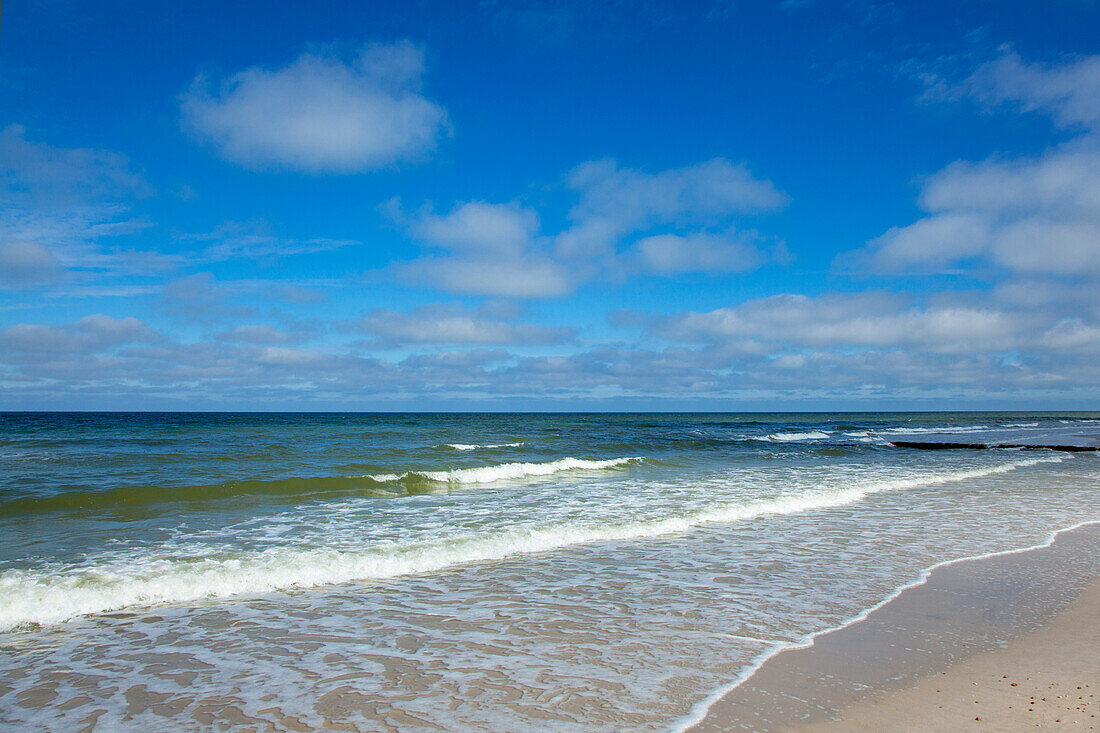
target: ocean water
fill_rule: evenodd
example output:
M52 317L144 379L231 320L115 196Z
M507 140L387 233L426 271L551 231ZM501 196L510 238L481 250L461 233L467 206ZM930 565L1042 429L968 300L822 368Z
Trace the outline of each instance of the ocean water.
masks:
M938 562L1034 544L1062 527L1100 518L1100 455L1041 450L924 451L891 447L890 439L936 438L997 442L1083 443L1100 434L1100 414L999 413L829 414L20 414L0 415L0 727L54 730L666 730L778 649L858 615Z

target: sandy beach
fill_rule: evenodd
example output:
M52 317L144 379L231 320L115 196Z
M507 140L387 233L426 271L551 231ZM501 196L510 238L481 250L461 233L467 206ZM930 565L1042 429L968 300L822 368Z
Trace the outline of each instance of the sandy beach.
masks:
M1100 576L1097 572L1100 528L1093 523L1060 535L1050 547L962 562L936 569L924 584L910 588L861 621L817 637L812 646L781 652L713 706L693 731L765 730L831 733L846 731L1011 731L1037 728L1080 731L1096 730L1100 681Z
M978 654L910 688L868 698L842 711L838 720L796 727L798 733L839 733L843 731L876 731L904 729L910 731L942 732L955 731L1011 731L1037 728L1076 731L1097 730L1100 686L1100 582L1094 582L1077 600L1038 629L1008 643L1004 648Z

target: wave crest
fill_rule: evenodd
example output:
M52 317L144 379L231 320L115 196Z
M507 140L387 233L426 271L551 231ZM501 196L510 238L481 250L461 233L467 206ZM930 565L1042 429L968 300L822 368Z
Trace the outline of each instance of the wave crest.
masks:
M795 442L811 440L819 440L828 438L829 434L825 432L816 430L800 432L778 433L771 434L763 437L762 440L773 442Z
M456 469L444 471L411 471L400 474L375 474L362 477L379 482L399 482L425 480L442 483L473 484L491 483L498 481L550 475L559 472L573 470L600 470L645 461L643 457L628 457L600 460L595 460L568 457L557 460L541 463L516 462L490 466Z
M494 444L461 444L453 443L445 446L457 451L469 451L481 449L492 449L510 447L520 447L525 444L523 441L513 442Z

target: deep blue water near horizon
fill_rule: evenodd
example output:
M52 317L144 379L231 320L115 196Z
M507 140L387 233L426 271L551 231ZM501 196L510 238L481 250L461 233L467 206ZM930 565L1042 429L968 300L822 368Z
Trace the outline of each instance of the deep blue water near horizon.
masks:
M918 413L2 413L0 422L0 725L64 730L205 729L214 719L233 729L284 729L661 730L768 650L854 616L938 561L1032 544L1058 528L1100 516L1098 456L1041 451L920 451L893 447L888 441L941 435L979 442L1087 443L1100 434L1100 413Z

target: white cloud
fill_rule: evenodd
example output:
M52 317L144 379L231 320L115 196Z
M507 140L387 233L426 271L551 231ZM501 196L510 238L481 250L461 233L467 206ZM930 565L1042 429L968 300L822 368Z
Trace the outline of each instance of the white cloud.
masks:
M485 375L477 370L487 365L502 362L512 358L510 353L502 349L471 349L440 351L428 354L413 354L400 361L400 367L416 371L436 380L445 373L449 372L449 380L482 380Z
M894 227L868 243L871 254L870 263L875 270L892 272L905 271L911 268L928 269L942 269L959 261L982 254L988 248L990 236L988 224L982 217L965 214L948 214L944 213L925 218L905 227Z
M907 226L894 228L870 242L864 256L872 269L886 272L939 270L978 256L1018 274L1100 275L1100 149L1086 138L1052 149L1036 159L1003 160L995 158L979 163L954 163L931 177L925 182L919 201L928 215Z
M534 255L498 261L472 258L423 258L394 268L405 280L418 284L425 284L448 292L510 298L543 298L563 295L573 290L575 282L566 268L550 259Z
M565 257L591 257L611 254L618 239L632 232L643 232L656 225L664 224L697 227L728 220L731 216L781 209L789 203L789 197L775 188L770 181L757 178L745 167L720 158L689 166L653 173L620 168L614 160L591 161L577 166L567 176L567 184L581 196L568 215L574 225L558 237L558 250Z
M325 363L326 355L321 352L277 346L264 346L257 355L257 361L261 364L295 368L313 366Z
M572 337L572 329L513 323L493 318L482 310L471 311L458 304L435 304L419 307L408 313L384 309L373 310L357 323L360 329L374 336L383 345L459 344L466 345L514 345L555 344L567 341Z
M372 341L299 348L277 343L275 329L236 330L235 335L256 338L180 342L157 335L137 320L93 316L65 326L22 324L0 331L0 360L8 405L133 406L137 400L162 406L298 406L302 409L378 409L383 406L436 404L458 407L527 404L593 409L603 406L715 406L714 400L834 400L834 404L929 404L1000 399L1007 406L1023 399L1074 398L1100 393L1100 371L1095 358L1100 331L1097 321L1074 316L1057 320L1041 315L946 303L918 307L889 294L867 293L816 297L786 295L714 311L633 319L650 329L647 337L686 341L683 345L648 347L612 343L570 353L515 355L491 342L518 337L494 321L496 308L474 311L438 305L409 314L382 313L378 323L421 340L416 346L429 346L450 337L481 348L423 349L394 363L366 355L379 344ZM456 321L433 332L432 319Z
M540 218L535 210L516 203L498 204L476 201L461 203L444 216L425 209L411 219L403 214L396 199L383 204L382 210L409 230L425 246L448 251L445 256L429 255L392 267L397 274L407 280L458 293L510 297L537 298L566 294L583 282L600 277L617 279L640 274L671 276L684 273L717 273L750 270L768 260L783 260L787 250L778 242L771 257L761 252L759 244L767 239L753 230L739 231L729 226L732 218L783 207L789 199L768 181L755 178L745 167L717 159L653 174L619 168L614 161L604 160L579 165L567 177L568 186L579 194L579 201L568 214L569 227L555 235L540 234Z
M952 211L1000 215L1014 211L1023 216L1045 213L1070 216L1086 216L1094 213L1100 205L1100 149L1091 138L1086 137L1052 149L1038 158L1004 159L996 156L980 163L957 162L946 167L925 182L919 201L922 208L930 212L948 212Z
M410 231L427 246L449 251L447 256L428 256L395 266L394 270L406 280L451 292L502 297L537 298L565 294L575 286L575 278L565 267L547 255L537 237L539 222L536 212L515 204L492 204L474 201L457 205L449 214L438 216L425 211L410 223Z
M1100 278L1100 133L1088 131L1076 138L1051 148L1039 156L1013 159L996 155L982 162L955 162L929 177L923 184L918 202L926 216L906 226L895 227L868 243L867 249L838 261L854 261L880 272L916 272L941 271L962 265L992 265L1011 277ZM1061 66L1027 64L1011 51L982 66L954 91L994 102L1016 101L1025 109L1046 112L1061 124L1094 127L1100 123L1100 56L1085 57Z
M76 322L61 326L49 326L33 324L17 324L0 331L0 347L12 354L35 355L49 360L66 358L73 355L93 353L124 344L155 341L158 337L144 322L132 317L118 319L102 314L94 314L85 317Z
M181 109L185 126L216 146L223 158L251 168L286 168L318 173L352 173L376 168L400 161L420 159L433 150L448 124L444 108L420 94L420 84L424 71L423 51L406 41L364 46L356 57L347 62L333 55L305 53L289 65L278 69L250 68L228 77L211 93L209 80L200 75L183 96Z
M1100 124L1100 55L1088 56L1060 65L1051 65L1025 62L1015 51L1006 51L996 59L982 65L962 85L962 91L990 103L1017 103L1023 110L1049 113L1058 124L1065 126L1083 126L1093 128Z
M733 272L749 270L759 266L765 259L756 245L756 238L750 234L730 232L724 234L694 233L686 235L664 234L642 238L632 245L632 252L637 261L639 271L661 275L696 272L709 273Z
M1025 336L1035 328L1033 318L989 308L961 305L911 306L899 297L881 293L828 294L815 298L802 295L786 294L750 301L737 306L700 313L689 312L657 320L652 327L664 337L690 342L719 343L736 346L748 341L754 351L760 351L756 344L771 344L765 351L777 353L792 349L898 348L902 347L938 353L976 353L1005 351L1025 344Z
M0 285L21 286L49 280L57 275L59 268L55 257L43 246L34 242L0 240Z
M508 256L519 254L526 248L539 229L538 213L515 204L495 204L473 201L458 206L446 216L424 215L416 222L413 231L417 236L434 245L460 250Z

